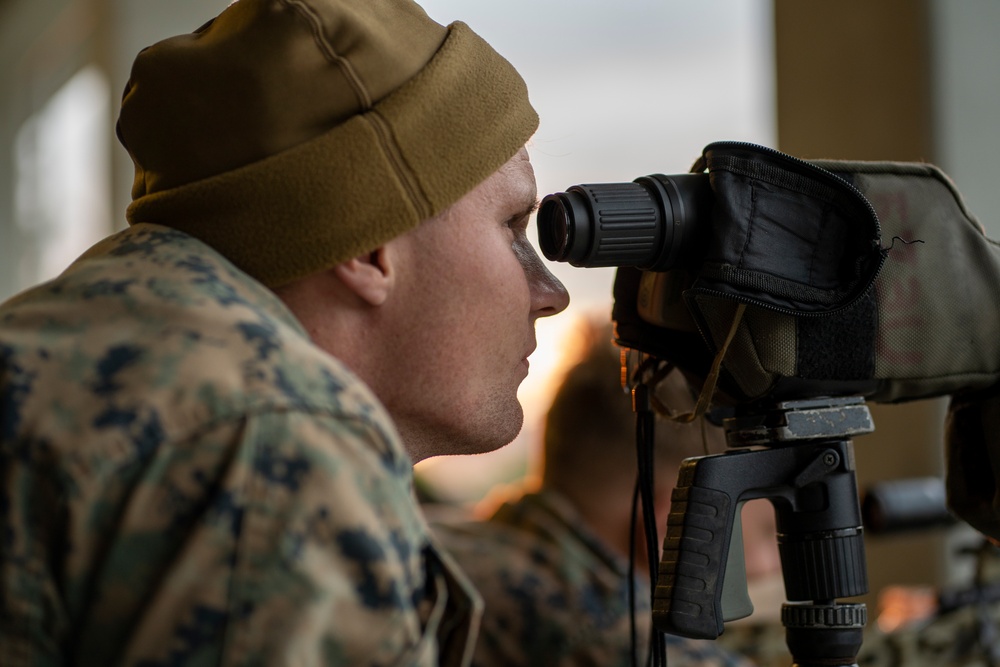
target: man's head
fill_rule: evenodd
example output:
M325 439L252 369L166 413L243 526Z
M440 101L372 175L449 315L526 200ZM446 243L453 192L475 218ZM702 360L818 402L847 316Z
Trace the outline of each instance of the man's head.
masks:
M620 351L613 345L611 324L591 322L584 326L579 359L566 372L545 419L541 483L543 488L555 491L572 503L592 531L621 554L627 554L633 538L642 539L641 529L636 536L630 531L633 491L637 473L636 420L631 398L621 387ZM655 423L654 457L654 511L661 526L666 521L672 491L683 458L721 451L725 447L723 430L707 424L674 422L658 417ZM675 370L658 384L654 391L662 402L676 412L689 412L694 406L694 399L685 379ZM639 556L642 561L645 552L640 548Z
M635 446L636 422L630 399L620 385L620 355L612 343L611 326L589 323L582 331L583 344L579 360L568 370L555 395L547 417L544 432L543 486L554 490L570 500L594 532L623 554L628 553L630 540L629 521L637 465ZM724 430L703 420L699 423L678 423L659 417L655 424L654 459L654 505L661 531L665 524L679 467L685 458L723 452L726 447ZM766 500L752 500L742 511L747 573L753 580L755 598L771 587L770 575L780 575L773 510ZM681 372L674 370L655 387L658 399L676 413L691 412L697 401ZM646 552L638 550L640 561Z
M544 268L526 238L526 226L537 199L534 176L524 146L538 124L522 79L510 65L462 23L441 27L409 0L240 0L196 33L159 42L137 58L119 117L119 135L137 166L129 222L154 222L198 236L279 294L322 348L341 359L369 385L391 413L414 461L438 454L484 452L507 444L519 431L523 416L515 394L527 371L526 358L534 348L534 321L563 310L569 301L563 286Z
M527 240L526 225L536 202L534 175L524 149L491 176L442 213L367 254L278 290L320 346L333 352L361 376L389 409L414 461L434 455L476 453L493 450L510 442L520 429L524 415L515 395L528 370L527 357L535 348L534 321L563 310L569 302L564 287L545 268Z
M579 359L570 367L556 392L545 422L543 474L544 483L567 495L602 495L629 504L636 471L635 433L636 421L630 397L620 385L620 353L613 344L610 324L586 323L582 336L584 342ZM655 427L654 459L659 488L665 498L676 480L677 469L684 458L722 451L725 447L722 429L706 424L704 432L699 423L681 424L658 418ZM694 396L680 372L674 371L654 389L661 401L677 412L688 412L694 407ZM601 489L600 494L594 494L595 484Z
M156 223L180 229L207 242L252 276L273 289L363 254L445 210L513 157L526 143L538 124L523 81L512 66L464 24L438 25L412 0L240 0L193 33L169 38L144 49L136 58L123 98L117 133L136 165L128 222Z

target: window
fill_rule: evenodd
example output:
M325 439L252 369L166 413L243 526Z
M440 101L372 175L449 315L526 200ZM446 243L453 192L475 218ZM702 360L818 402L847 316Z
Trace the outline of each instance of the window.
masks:
M80 254L110 230L110 165L109 90L107 80L95 66L88 66L73 76L34 114L23 123L17 132L14 148L14 217L20 244L7 260L17 263L14 289L19 290L57 275Z

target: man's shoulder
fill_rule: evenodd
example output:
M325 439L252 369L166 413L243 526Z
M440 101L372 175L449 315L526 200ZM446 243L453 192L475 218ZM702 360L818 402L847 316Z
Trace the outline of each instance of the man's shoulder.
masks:
M163 227L138 225L106 239L90 250L60 276L13 299L0 307L0 384L6 385L13 411L23 425L33 415L62 415L70 430L82 433L121 419L153 420L172 437L183 437L184 432L259 411L282 410L314 411L356 417L390 430L389 419L368 390L342 364L313 345L297 321L276 296L195 238Z

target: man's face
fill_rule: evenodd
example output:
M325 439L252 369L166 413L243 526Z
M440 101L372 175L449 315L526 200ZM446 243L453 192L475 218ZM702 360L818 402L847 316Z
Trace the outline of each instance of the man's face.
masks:
M395 240L392 244L398 258L395 291L384 311L394 338L378 393L392 414L415 461L432 455L487 452L509 443L519 431L524 417L516 396L518 386L528 373L528 357L535 348L534 324L537 318L560 313L568 304L568 296L562 284L546 270L526 237L526 228L537 197L534 174L525 149L448 210Z

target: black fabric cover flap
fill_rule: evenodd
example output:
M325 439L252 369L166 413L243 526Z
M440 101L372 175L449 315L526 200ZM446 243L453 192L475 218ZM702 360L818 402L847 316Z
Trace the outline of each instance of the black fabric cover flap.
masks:
M715 196L709 244L692 293L709 293L797 315L823 314L846 307L869 291L883 260L878 217L870 204L853 185L825 169L765 147L735 142L716 142L706 147L695 169L707 169Z

